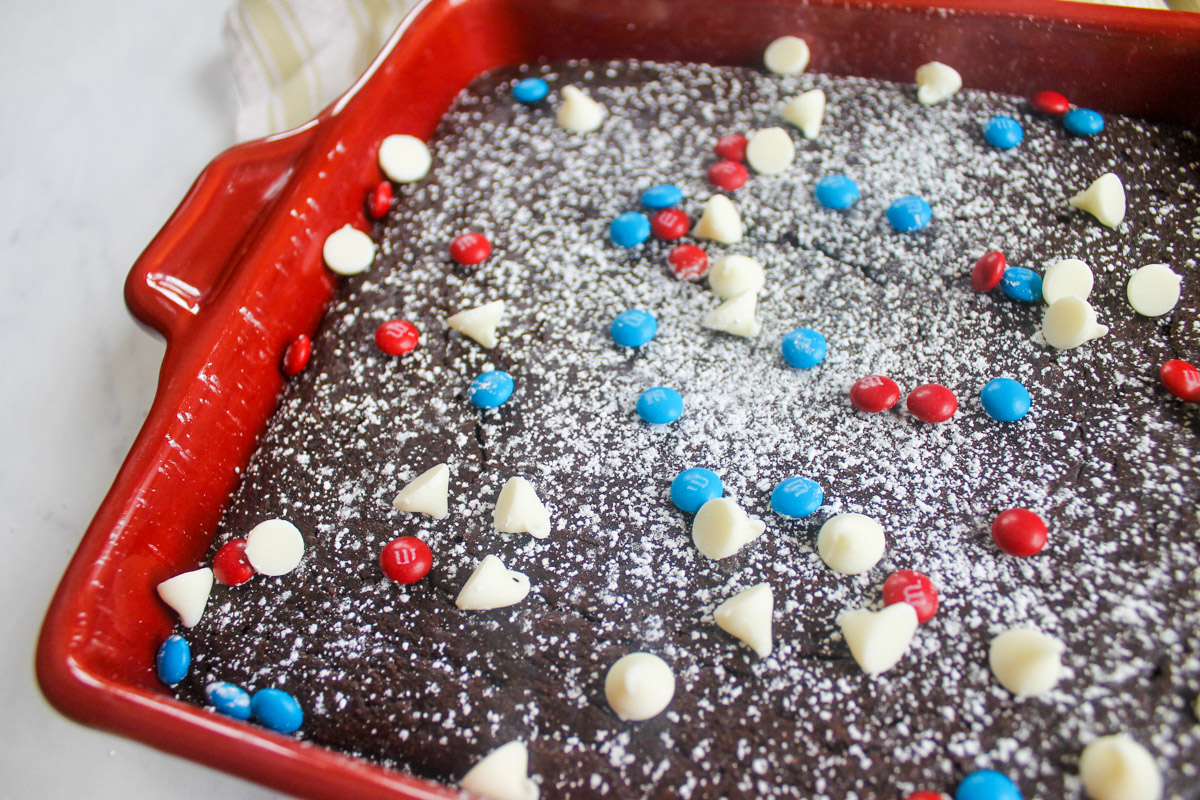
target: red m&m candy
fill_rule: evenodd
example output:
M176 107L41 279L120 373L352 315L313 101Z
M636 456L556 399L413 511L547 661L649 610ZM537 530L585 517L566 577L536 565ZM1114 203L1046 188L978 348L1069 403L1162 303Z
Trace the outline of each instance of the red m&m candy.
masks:
M491 245L489 241L482 233L468 233L459 236L452 240L449 249L451 257L455 262L464 265L473 265L483 262L491 253Z
M432 566L432 554L430 549L421 539L411 536L404 536L389 542L383 549L380 556L380 567L388 578L402 584L411 584L420 580L428 574Z
M989 251L979 258L972 271L971 278L972 288L977 292L987 292L999 285L1003 277L1006 267L1006 259L1003 253L998 251Z
M1180 360L1169 360L1163 364L1160 370L1160 377L1166 389L1174 396L1186 402L1200 402L1200 370L1188 362Z
M1028 557L1036 554L1043 549L1047 541L1048 532L1045 523L1037 514L1022 508L1013 508L1002 512L996 517L992 525L992 537L998 548L1006 554L1018 557Z
M743 134L731 134L720 137L714 149L715 154L722 160L741 162L745 161L748 139Z
M730 191L734 190L744 185L749 175L745 166L735 161L723 160L712 165L707 172L708 181L719 188Z
M939 599L937 589L928 577L915 571L901 570L888 577L882 587L882 594L885 605L892 605L899 602L906 602L916 610L919 623L924 623L933 617L938 609Z
M387 215L393 196L392 186L389 181L383 180L367 196L367 211L369 218L377 220Z
M663 240L675 240L683 237L688 232L690 225L689 217L682 210L675 208L666 208L658 211L651 216L650 220L651 230L654 236Z
M673 274L681 280L695 281L701 279L707 273L709 264L707 253L698 246L687 244L674 247L668 255L668 264Z
M419 330L412 323L402 320L391 320L382 324L377 328L374 336L377 347L386 354L396 356L402 355L412 351L417 347L419 340Z
M909 795L904 800L946 800L945 796L941 793L926 791L919 791Z
M295 376L306 367L311 357L312 343L308 335L300 334L287 347L282 357L281 366L284 373L289 376Z
M1031 99L1031 104L1034 110L1039 113L1054 116L1062 116L1070 110L1070 101L1060 93L1052 91L1039 91Z
M906 401L909 412L920 421L932 424L943 422L951 418L957 409L957 400L952 391L945 387L937 384L926 384L917 387L910 392Z
M900 390L896 383L888 377L877 375L868 375L854 383L850 390L850 401L858 410L870 413L878 413L892 408L899 399Z
M220 548L214 558L213 565L213 573L216 580L222 584L234 586L245 583L256 574L245 553L246 545L246 539L236 539L228 542Z

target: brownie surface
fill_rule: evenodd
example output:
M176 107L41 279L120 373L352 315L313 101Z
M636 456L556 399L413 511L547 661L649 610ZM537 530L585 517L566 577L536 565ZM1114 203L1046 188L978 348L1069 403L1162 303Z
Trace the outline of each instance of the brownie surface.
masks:
M627 62L511 68L482 75L456 101L433 138L431 176L400 191L392 213L374 232L381 252L370 271L345 280L316 337L312 364L291 382L215 538L214 549L269 517L289 518L307 537L307 557L293 574L214 588L206 616L188 635L195 663L178 694L197 703L212 680L291 691L307 713L299 738L449 783L497 745L523 739L544 797L778 797L881 800L922 788L950 793L965 773L988 766L1012 776L1028 798L1081 798L1077 755L1093 736L1126 731L1156 754L1171 798L1200 798L1200 741L1191 707L1200 686L1200 417L1161 388L1157 368L1170 357L1199 361L1200 144L1190 131L1110 115L1099 137L1075 138L1017 98L966 90L942 106L921 107L911 86L819 75L781 78L746 69ZM780 175L756 176L730 195L745 221L745 240L729 247L702 242L712 259L734 252L756 257L767 271L753 340L707 331L699 319L719 302L705 285L677 281L664 267L672 242L622 249L608 239L608 224L656 183L679 184L694 221L712 190L704 178L717 136L780 124L781 101L817 86L829 96L825 124L814 142L792 129L797 161ZM1097 276L1091 301L1110 334L1070 352L1051 349L1040 338L1042 307L970 290L969 268L989 248L1039 272L1061 257L1086 260ZM881 606L880 584L896 569L921 570L939 586L942 605L896 668L870 678L854 663L834 621L842 609ZM669 480L693 465L717 471L729 495L768 523L765 535L726 560L708 561L691 544L691 518L668 500ZM1010 627L1034 626L1064 641L1066 675L1046 697L1019 700L998 685L986 665L989 640ZM644 723L621 723L605 703L602 681L610 664L635 649L662 655L678 676L668 711ZM832 573L814 552L819 525L839 511L865 512L884 525L888 551L867 575ZM737 591L766 580L775 590L775 652L762 659L712 623L714 606ZM532 107L511 100L512 80L534 74L581 87L610 111L598 133L571 135L554 122L557 94ZM522 604L492 611L458 611L453 598L485 554L529 575L534 589ZM553 516L547 540L494 532L490 514L501 485L514 474L530 479ZM1124 299L1132 269L1163 262L1184 276L1183 297L1172 314L1140 318ZM1047 550L1027 560L1001 555L989 538L992 518L1015 505L1036 510L1051 528ZM451 466L450 515L444 521L393 511L390 500L407 481L441 461ZM431 575L410 587L387 581L377 564L381 547L401 534L421 536L435 554ZM1115 232L1066 202L1107 170L1124 180L1130 212ZM789 521L770 512L770 490L792 474L814 478L827 498L815 516ZM1002 375L1027 385L1034 408L1021 422L999 423L982 412L979 389ZM508 304L494 351L445 328L450 314L499 298ZM903 392L932 381L952 388L961 404L952 421L927 426L903 411ZM903 388L898 408L874 416L854 411L846 390L869 373L889 375ZM780 356L780 338L801 325L824 334L830 354L816 369L794 370ZM686 409L678 423L650 427L633 412L639 392L661 384L681 391ZM468 383L487 367L511 372L517 392L502 408L480 412L465 399ZM614 345L607 331L613 316L633 307L657 316L657 339L635 351ZM374 347L374 328L390 318L410 319L424 332L418 350L395 359ZM931 203L934 222L917 234L895 233L884 217L891 200L914 193ZM863 195L849 212L824 209L811 196L814 182L831 172L852 176ZM486 233L495 249L485 264L464 268L448 259L449 239L468 230ZM984 143L980 125L997 112L1019 118L1027 133L1021 147L1001 152Z

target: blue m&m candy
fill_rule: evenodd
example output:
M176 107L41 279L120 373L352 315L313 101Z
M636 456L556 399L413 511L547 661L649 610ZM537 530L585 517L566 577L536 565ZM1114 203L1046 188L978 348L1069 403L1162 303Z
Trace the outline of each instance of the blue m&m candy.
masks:
M253 717L264 726L279 733L289 734L299 729L303 722L303 712L299 704L293 696L282 690L274 688L266 688L255 692L251 699L250 707Z
M675 421L683 414L683 401L681 395L674 389L660 386L646 390L640 396L636 405L637 412L642 419L651 424L665 424Z
M778 515L794 518L803 518L815 513L824 501L824 492L814 480L798 476L785 479L776 486L771 495L771 507Z
M906 233L918 231L928 226L931 220L931 209L928 203L918 196L905 196L894 201L888 209L887 216L889 223L898 231Z
M1024 133L1022 126L1017 120L1011 117L1002 115L995 115L984 126L983 133L987 142L995 148L1004 150L1014 148L1023 141Z
M827 344L825 338L819 333L813 330L805 328L799 328L790 332L783 338L781 347L784 358L792 367L806 369L814 367L822 362L826 356L827 350Z
M822 178L816 185L814 192L816 199L825 207L838 210L849 208L859 199L859 190L855 182L844 175L834 174Z
M719 476L707 469L698 467L688 469L680 473L671 483L670 492L671 501L681 510L690 513L696 513L707 501L723 496L723 485Z
M610 333L613 339L617 344L627 347L639 347L649 342L656 336L657 324L655 317L648 312L638 309L629 309L617 315L611 324Z
M627 212L616 218L610 225L609 233L613 242L623 247L633 247L642 243L650 236L651 226L648 218L640 212Z
M1001 287L1004 293L1012 299L1027 302L1036 302L1042 298L1042 278L1032 270L1022 267L1010 267L1005 270L1001 283Z
M529 77L516 82L512 90L513 97L519 102L527 104L537 103L545 98L549 91L549 85L545 80L535 77Z
M662 184L650 188L644 191L641 196L642 205L651 209L658 210L677 206L682 202L683 194L679 188L672 184Z
M1018 381L1008 378L998 378L991 381L981 390L980 397L985 412L998 421L1011 422L1021 419L1028 413L1031 407L1031 398L1026 388Z
M1063 118L1064 127L1072 134L1078 136L1092 136L1101 132L1105 125L1102 115L1090 109L1078 108L1070 111Z
M178 635L172 635L165 640L158 650L156 658L156 672L159 679L168 686L174 686L184 679L189 671L191 660L191 652L189 643L182 637Z
M993 770L979 770L968 775L959 785L955 793L954 800L1023 800L1023 796L1016 784L1006 776Z
M248 720L251 715L251 698L249 693L241 687L227 682L215 682L207 686L205 692L209 702L213 705L218 712L237 720Z
M508 373L502 370L494 370L481 374L471 384L468 391L468 397L471 403L478 408L483 409L495 408L503 404L512 396L514 389L514 380Z

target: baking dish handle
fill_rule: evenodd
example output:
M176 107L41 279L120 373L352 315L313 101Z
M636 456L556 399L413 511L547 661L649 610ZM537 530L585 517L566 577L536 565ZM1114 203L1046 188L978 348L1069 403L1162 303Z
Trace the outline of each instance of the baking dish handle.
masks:
M142 253L131 270L125 285L125 302L135 317L170 341L176 341L202 313L208 300L218 289L289 182L310 143L319 121L315 121L283 134L236 146L222 153L205 168L167 222Z

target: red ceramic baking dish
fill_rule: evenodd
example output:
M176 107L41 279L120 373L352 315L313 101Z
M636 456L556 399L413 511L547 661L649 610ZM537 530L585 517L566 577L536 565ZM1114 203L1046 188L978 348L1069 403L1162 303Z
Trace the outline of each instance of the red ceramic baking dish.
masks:
M156 647L172 629L173 617L155 594L156 583L201 564L223 509L274 407L282 386L281 353L296 334L313 332L336 285L321 263L321 242L347 220L366 228L362 198L378 180L377 142L393 132L428 138L453 97L476 76L492 67L541 59L636 58L754 66L772 38L798 32L812 44L811 70L909 81L917 65L936 58L959 68L966 86L1023 94L1051 87L1082 105L1200 127L1200 15L1030 0L516 0L429 0L410 15L364 78L316 119L296 130L228 150L208 167L129 273L125 298L134 315L168 341L156 398L140 434L70 564L44 622L37 657L37 674L48 700L71 717L299 796L315 798L423 798L451 796L447 789L179 703L157 682L152 667Z

